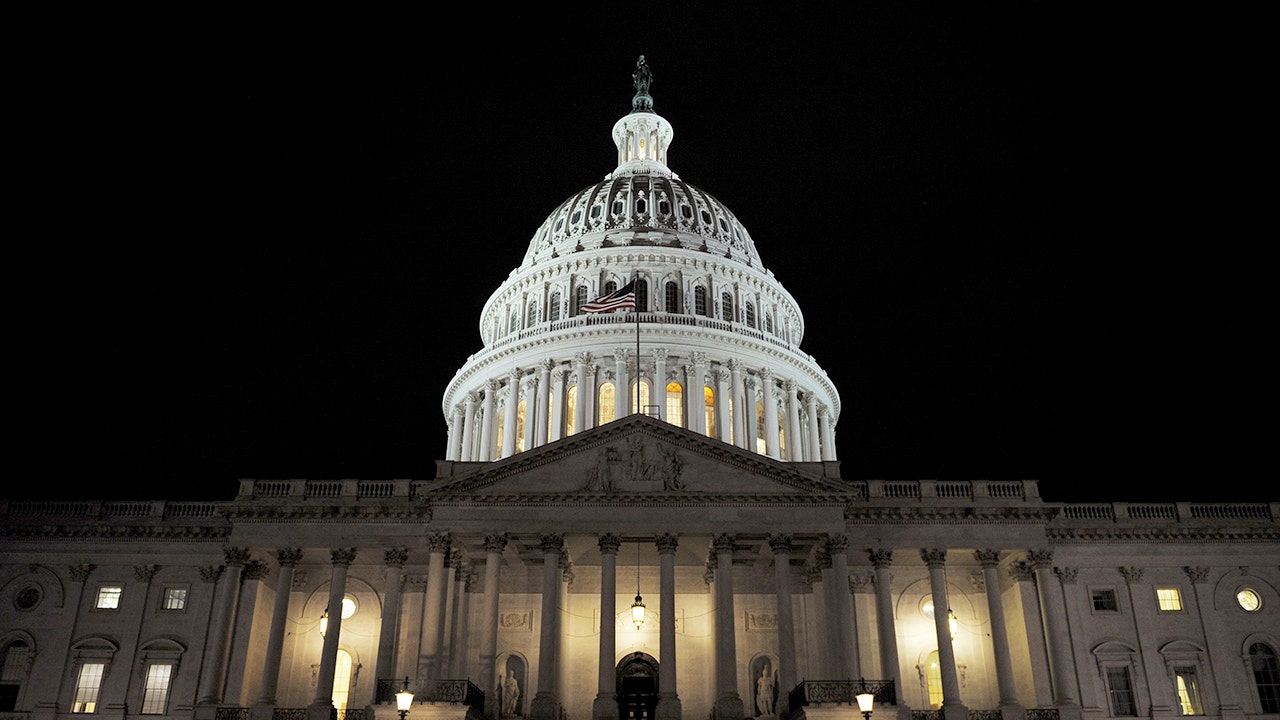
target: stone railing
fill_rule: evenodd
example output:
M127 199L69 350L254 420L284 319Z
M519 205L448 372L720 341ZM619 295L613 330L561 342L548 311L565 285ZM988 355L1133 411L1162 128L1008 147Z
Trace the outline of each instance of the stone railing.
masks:
M440 679L425 681L421 687L410 688L414 693L414 703L430 702L460 704L482 709L484 702L484 693L473 683L465 679ZM375 704L395 703L395 694L404 687L404 681L397 679L377 679L375 691Z
M876 703L882 705L896 705L896 689L892 680L828 680L826 681L802 681L788 693L789 707L793 710L802 706L825 704L838 704L857 705L857 695L867 692L874 694Z

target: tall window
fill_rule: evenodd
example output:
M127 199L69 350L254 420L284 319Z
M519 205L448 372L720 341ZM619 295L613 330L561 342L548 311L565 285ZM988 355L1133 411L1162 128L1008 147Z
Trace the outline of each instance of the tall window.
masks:
M122 587L118 586L103 586L98 589L95 606L98 609L118 609L122 592Z
M1180 714L1185 715L1200 715L1204 713L1196 673L1195 666L1185 666L1183 667L1176 667L1174 671Z
M1280 668L1275 651L1269 646L1263 643L1254 643L1249 650L1250 662L1262 712L1267 714L1280 713Z
M552 293L550 300L549 315L549 321L553 322L559 320L561 316L561 294L557 291Z
M717 437L715 423L715 392L710 386L704 386L704 405L706 433L709 437Z
M18 640L8 645L0 656L0 711L8 712L16 710L20 690L26 679L31 657L31 649L24 641Z
M537 322L537 305L535 302L531 302L527 309L526 322L525 327L533 327Z
M521 452L530 448L531 444L528 440L528 431L529 425L526 421L526 401L522 398L517 405L517 414L515 444L515 452Z
M721 319L725 321L734 321L734 309L732 295L726 292L727 293L722 293L721 302Z
M649 311L649 287L646 279L641 278L636 281L635 289L636 307L636 312L645 312Z
M746 325L752 328L756 327L755 309L754 304L748 301L745 305L744 314L745 312L745 318L744 320Z
M943 699L943 691L938 652L934 651L927 656L926 663L926 677L930 709L940 709Z
M572 314L576 316L581 313L581 308L588 300L588 292L586 286L578 286L575 292L575 297L574 306L572 309Z
M170 687L173 665L165 663L157 663L149 665L146 673L141 713L146 714L165 714Z
M632 383L631 389L633 402L638 402L639 412L642 414L649 414L650 410L650 386L648 380L642 380ZM625 413L629 413L635 408L628 408Z
M85 663L81 665L77 679L72 709L72 713L92 713L96 711L99 693L105 669L105 663Z
M678 285L672 281L665 282L664 295L664 311L671 313L677 313L681 312L679 301Z
M1112 716L1137 716L1136 704L1132 686L1129 666L1108 666L1105 673L1108 695Z
M666 388L666 421L672 424L683 427L683 392L682 387L679 383L673 382L669 382Z
M763 455L767 454L767 443L765 437L764 406L763 402L756 401L756 452Z
M764 330L768 333L773 334L773 323L772 318L767 312L763 314L764 322Z
M694 290L695 297L694 302L694 311L697 316L708 316L707 298L706 289L701 286L697 286Z
M515 333L518 329L518 315L514 307L511 311L509 318L508 333Z
M600 387L598 397L598 424L605 424L615 419L615 404L616 400L615 393L615 388L612 382L605 382Z
M337 654L333 687L332 702L337 712L341 714L346 708L349 696L352 671L352 660L350 655L347 651L339 649Z
M569 388L566 394L565 412L566 436L574 434L579 431L576 421L576 405L578 389L576 384Z
M611 280L607 282L606 281L602 295L606 295L611 294L618 289L617 283Z

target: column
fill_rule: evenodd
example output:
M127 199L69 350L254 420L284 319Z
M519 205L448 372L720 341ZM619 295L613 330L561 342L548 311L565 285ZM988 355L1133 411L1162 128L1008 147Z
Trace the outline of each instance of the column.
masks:
M684 393L683 397L684 421L684 427L694 432L698 432L700 413L700 407L703 394L700 377L696 377L694 365L687 363L682 366L684 371Z
M714 710L716 719L744 718L744 704L738 693L732 565L735 546L734 535L721 534L714 537L713 544L716 557L715 587L716 609L715 618L716 656L715 663L717 696L715 700Z
M1069 630L1065 623L1066 609L1059 578L1052 572L1052 550L1034 550L1029 552L1029 559L1034 568L1046 627L1046 632L1052 660L1051 669L1056 706L1078 707L1074 692L1074 674L1071 654Z
M467 392L465 399L465 405L459 461L472 461L474 457L474 441L473 432L476 409L476 405L478 398L476 392Z
M667 370L666 365L668 357L668 351L664 348L655 348L652 352L652 358L654 366L652 401L658 407L659 417L667 422L671 421L667 413L667 398L666 394L667 378Z
M675 582L675 554L678 547L678 537L669 533L662 533L655 540L660 562L659 647L659 694L655 713L657 720L680 720L682 716L682 704L679 698L677 684Z
M454 547L450 551L449 562L453 577L448 626L448 653L447 678L458 679L466 677L461 672L465 665L466 648L461 641L466 618L466 588L469 571L469 567L460 548Z
M533 720L559 720L560 708L555 692L557 686L556 657L555 652L559 630L557 599L561 572L558 564L564 545L563 534L543 534L539 543L543 554L543 567L540 638L537 672L538 677L537 692L531 703L531 713Z
M899 705L905 710L906 706L898 653L890 570L892 559L892 551L887 549L877 549L869 551L869 558L874 568L874 577L876 600L876 608L881 670L884 679L892 680L897 691Z
M566 432L577 433L591 426L588 421L588 411L587 398L593 391L587 387L587 368L589 357L586 352L577 352L574 359L576 379L575 416L575 427L567 429Z
M548 442L554 442L565 437L566 427L565 419L566 387L568 368L557 368L553 371L552 390L551 388L552 397L550 401L551 415L548 437Z
M937 641L943 695L942 708L943 720L968 720L968 710L963 705L960 696L958 674L950 632L949 613L945 572L946 549L921 549L921 556L928 569L934 613L935 632Z
M820 445L820 435L815 393L806 391L805 396L808 424L808 443L806 460L814 462L821 460Z
M782 382L786 396L787 432L787 460L795 462L804 460L803 443L801 438L798 408L797 388L795 382L791 379L787 379Z
M508 541L507 533L487 535L483 541L486 553L482 621L482 634L480 640L480 653L479 662L484 680L486 703L485 714L494 720L500 716L500 708L494 695L489 686L497 676L496 657L499 609L499 585L502 554Z
M534 424L534 443L526 443L526 449L532 449L546 444L548 440L548 427L550 412L549 412L551 396L551 375L554 363L551 359L545 359L539 363L539 371L536 395L536 420ZM532 409L526 408L526 427L529 427L530 419L527 414Z
M616 572L617 556L621 543L620 536L608 533L599 537L598 544L601 556L600 619L600 637L599 642L597 695L593 703L592 716L595 720L616 720L618 716L615 676L616 636L616 624L617 618L616 601L617 589Z
M614 419L620 419L632 413L633 409L630 394L630 380L628 372L629 349L625 348L616 348L614 352L615 372L615 410Z
M391 678L397 676L395 664L399 626L401 591L403 578L403 567L407 561L408 551L406 547L390 548L384 553L384 597L374 678Z
M479 437L479 455L473 459L480 461L489 462L494 459L494 446L496 426L496 396L499 383L495 380L490 379L485 382L485 390L483 402L483 413L481 439Z
M435 533L426 538L429 555L427 585L424 607L424 620L421 632L422 642L417 670L417 686L425 690L429 682L440 678L442 650L441 646L447 588L446 561L452 541L450 533Z
M538 413L544 411L539 405L538 376L531 374L522 381L522 387L525 400L525 419L523 433L523 449L527 451L533 448L536 435L536 420ZM517 428L520 423L517 419Z
M456 421L456 411L450 413L446 420L447 424L447 435L445 457L445 461L454 461L458 460L458 445L459 447L460 426Z
M238 597L242 571L250 556L248 549L231 547L224 550L225 571L217 584L217 601L214 607L214 613L210 626L209 643L206 650L204 670L200 684L199 700L200 704L221 702L228 650L236 601Z
M276 701L284 640L287 628L288 611L296 565L301 559L301 549L285 547L277 550L277 560L279 567L276 586L276 592L264 661L260 696L251 713L255 720L261 716L269 720ZM260 714L259 706L266 708L266 714Z
M745 448L754 453L759 453L758 437L759 431L756 408L756 387L759 383L757 379L748 374L744 374L743 383L744 406L747 410L744 414L744 439L746 443Z
M999 551L995 549L980 549L975 552L975 557L982 569L991 627L991 641L995 660L999 698L999 706L1006 720L1016 720L1024 715L1025 711L1018 705L1016 687L998 575Z
M345 594L345 583L349 567L354 561L356 554L356 548L340 548L331 550L331 559L333 566L328 602L329 614L328 626L324 638L321 657L316 682L316 692L313 702L307 709L307 720L328 720L334 710L332 702L335 669L340 637L342 618L342 605Z
M764 408L764 429L766 445L766 454L770 457L780 460L777 403L774 391L774 375L768 368L760 370L761 391Z
M520 389L521 371L517 368L508 373L507 384L508 389L504 411L503 440L501 450L501 458L509 457L515 453L517 429L517 412L520 395Z
M851 597L847 559L848 538L843 535L835 534L829 536L826 543L832 564L832 573L834 609L837 620L836 627L839 634L837 652L841 658L841 664L847 675L838 679L852 679L862 677L858 652L858 644Z
M729 377L728 371L722 368L715 368L711 372L715 380L716 388L715 408L716 412L716 437L725 443L732 443L733 439L731 414L730 410L731 400L728 381Z
M692 357L691 376L689 383L690 413L695 424L688 427L703 435L708 435L706 416L705 389L707 383L706 378L707 352L693 352Z
M754 412L753 403L747 402L743 379L743 367L741 361L736 359L730 359L728 363L731 379L731 387L733 406L732 418L733 428L733 442L735 446L745 449L750 447L747 441L748 426L754 431Z
M779 658L776 713L782 718L789 714L789 693L797 684L795 635L793 614L790 563L792 544L792 536L788 534L769 535L768 542L774 554L774 565L777 617Z
M821 449L821 458L825 461L833 461L837 459L834 444L834 437L832 433L830 418L830 414L826 406L818 406L818 415L822 446Z

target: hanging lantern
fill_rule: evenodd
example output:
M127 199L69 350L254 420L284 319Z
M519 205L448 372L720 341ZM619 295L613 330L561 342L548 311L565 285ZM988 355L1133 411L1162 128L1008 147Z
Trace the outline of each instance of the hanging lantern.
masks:
M631 607L631 613L632 621L638 631L644 625L646 607L638 593Z

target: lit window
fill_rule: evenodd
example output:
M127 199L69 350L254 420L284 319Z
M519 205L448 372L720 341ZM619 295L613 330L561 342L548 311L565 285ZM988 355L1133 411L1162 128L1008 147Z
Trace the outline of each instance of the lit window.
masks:
M99 693L105 668L105 663L86 663L81 666L77 681L72 709L72 713L92 713L96 711Z
M1105 588L1091 590L1091 601L1094 612L1111 613L1118 612L1118 607L1117 598L1114 589Z
M1105 675L1112 716L1137 716L1137 710L1128 666L1113 666L1106 668Z
M613 383L603 383L599 389L598 400L598 409L599 407L598 420L599 424L604 424L615 420L615 392Z
M706 434L710 437L716 437L715 398L715 391L710 387L704 386L704 405Z
M669 382L666 388L666 418L667 422L679 426L683 426L683 390L681 384L674 382Z
M186 588L170 587L166 587L163 592L162 609L176 611L185 609L188 591Z
M575 385L569 388L566 394L565 413L565 421L566 435L573 435L581 429L577 427L576 420L577 386Z
M98 609L118 609L122 592L122 587L118 586L105 586L98 589L95 607Z
M1183 610L1181 601L1180 592L1177 588L1156 588L1156 594L1160 611L1165 612L1179 612Z
M146 714L164 714L166 710L173 666L169 664L156 663L149 666L146 675L141 713Z
M1181 715L1199 715L1204 714L1195 668L1191 667L1179 667L1175 669L1176 690L1179 701L1179 710Z
M1236 593L1237 602L1241 608L1248 612L1254 612L1261 608L1261 598L1258 593L1250 588L1243 588Z

